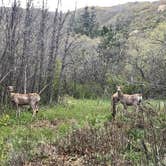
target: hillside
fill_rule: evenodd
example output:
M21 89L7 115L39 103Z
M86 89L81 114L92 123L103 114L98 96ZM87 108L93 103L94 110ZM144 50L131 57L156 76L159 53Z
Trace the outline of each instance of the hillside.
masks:
M158 12L158 7L159 7L161 3L159 1L151 3L152 2L142 2L128 3L121 5L110 7L95 7L96 11L97 21L98 22L100 27L105 26L113 25L114 26L118 24L122 24L126 26L131 30L135 29L135 28L144 30L142 29L150 28L150 26L152 26L157 22L164 20L165 16L164 12ZM83 10L84 9L78 9L77 13L77 17L78 17L82 14Z
M165 37L166 32L165 28L166 22L166 7L164 1L162 3L158 1L153 3L147 2L142 2L128 3L121 5L110 7L94 7L93 11L92 8L88 6L89 16L92 15L95 10L96 18L96 22L99 31L94 38L93 35L93 30L90 36L88 30L86 30L86 20L87 24L89 19L85 20L85 16L88 15L85 11L87 9L78 9L76 15L76 23L79 28L78 33L82 35L85 39L83 40L88 41L86 38L90 37L92 40L97 41L96 38L100 41L96 44L96 54L93 53L86 49L86 54L88 54L95 59L99 54L105 59L103 63L107 62L107 73L104 78L99 79L100 84L106 84L110 87L111 85L120 84L137 84L142 84L146 90L147 94L144 96L155 96L154 94L150 95L150 93L154 93L158 93L157 97L163 96L165 88L166 87L164 82L163 73L165 73L164 65L165 53ZM101 69L99 69L97 64L95 70L100 70L94 73L99 73L102 78ZM108 84L103 81L107 79L113 80ZM104 26L106 31L102 37L101 33L104 29ZM117 81L117 75L120 75L120 79ZM81 23L81 21L85 23L85 27L81 28L84 24ZM109 93L113 92L108 88ZM149 93L149 89L154 89L150 92ZM87 45L91 45L90 41ZM102 47L99 51L97 49ZM92 47L91 50L95 50ZM162 71L159 69L163 68ZM110 75L110 78L107 76ZM138 93L138 89L136 88ZM81 47L80 50L81 53Z

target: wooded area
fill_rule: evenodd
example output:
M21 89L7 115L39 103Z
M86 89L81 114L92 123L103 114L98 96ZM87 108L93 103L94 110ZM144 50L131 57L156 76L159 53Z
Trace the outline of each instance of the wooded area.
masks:
M47 1L43 0L41 9L36 9L33 5L33 0L27 0L26 9L20 7L19 1L13 0L11 8L3 6L0 9L0 47L1 51L0 56L0 78L3 78L5 74L11 71L9 75L3 80L2 84L15 86L15 91L20 93L33 92L38 92L44 87L46 87L42 94L42 101L48 103L56 103L59 96L68 95L78 98L91 98L104 97L109 98L115 90L116 85L125 85L125 93L142 92L145 98L149 98L153 97L160 98L164 98L166 94L166 67L165 43L166 29L166 11L158 11L159 2L149 3L150 2L140 3L130 3L109 8L89 7L70 12L64 13L60 10L60 0L55 7L55 12L49 12L47 8ZM1 85L1 94L0 92L1 103L7 102L6 99L7 93L5 88Z

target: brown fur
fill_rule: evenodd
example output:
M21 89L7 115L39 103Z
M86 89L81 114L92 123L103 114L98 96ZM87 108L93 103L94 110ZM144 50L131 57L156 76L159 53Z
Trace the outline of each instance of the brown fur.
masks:
M117 86L117 92L113 94L112 99L113 113L112 112L113 117L115 117L116 111L116 106L119 101L122 105L123 104L125 110L127 110L127 106L135 106L138 111L138 107L142 100L142 94L133 94L131 95L127 94L123 94L122 90L121 92L121 87L119 86Z
M24 105L30 105L31 109L32 107L33 113L33 117L36 113L37 111L38 113L38 104L40 100L40 95L36 93L29 93L25 94L15 93L11 92L13 91L13 87L11 85L10 87L9 85L8 90L10 93L10 98L12 102L16 105L17 109L17 111L19 110L19 106Z

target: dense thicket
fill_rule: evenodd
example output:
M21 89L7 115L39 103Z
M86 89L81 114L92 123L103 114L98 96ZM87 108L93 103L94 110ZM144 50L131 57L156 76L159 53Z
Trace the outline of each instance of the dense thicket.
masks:
M128 93L139 92L143 92L146 97L164 97L166 93L166 53L165 55L166 47L165 45L166 41L166 10L161 12L157 10L160 4L158 2L152 3L130 3L109 8L87 8L72 12L62 13L59 9L60 0L58 1L55 12L49 12L46 5L46 1L44 0L41 9L35 9L31 0L28 0L25 10L21 8L18 1L14 0L10 9L4 6L0 8L0 78L10 71L11 71L3 81L2 85L14 85L17 92L24 93L34 91L38 92L44 87L46 87L42 94L43 101L48 102L53 102L57 101L58 97L67 94L77 97L93 97L104 96L109 97L114 91L116 84L125 85L124 91ZM1 85L1 103L6 100L6 89Z
M85 34L80 39L84 46L79 47L81 58L84 57L80 66L75 75L77 75L77 83L79 83L75 89L79 89L77 92L78 94L82 88L82 93L86 96L108 95L113 92L117 84L125 85L124 91L128 93L138 92L142 92L145 97L164 97L166 93L165 92L166 86L165 82L166 78L166 72L165 67L166 63L165 58L165 46L166 24L165 20L166 16L166 10L162 11L158 10L159 6L163 4L163 2L150 3L146 2L144 3L130 3L109 8L95 8L95 24L99 26L98 30L94 31L96 37L95 39L88 34L82 32L83 26L85 24L80 24L80 30L76 29L76 33ZM89 21L88 7L83 10L80 10L77 14L77 19L81 21L84 17L82 23ZM78 55L78 48L77 53Z
M73 12L72 14L67 13L63 14L59 9L60 0L57 2L56 11L53 13L49 13L46 5L48 1L44 0L41 9L34 9L32 0L28 0L26 6L25 10L20 7L19 1L15 0L12 3L12 7L8 8L4 6L0 8L1 12L0 33L1 49L0 60L1 58L0 65L1 70L0 74L2 79L6 73L10 73L6 77L1 84L1 99L3 103L6 95L6 89L4 85L11 85L15 86L15 90L21 93L25 93L33 91L39 92L44 86L47 89L43 93L43 98L48 102L52 102L56 97L54 84L59 81L58 88L61 86L61 81L55 79L55 75L57 67L56 63L59 57L63 61L60 61L61 68L63 69L64 62L69 51L73 44L72 34L72 30L69 31L74 16ZM65 27L64 26L67 18L69 20Z

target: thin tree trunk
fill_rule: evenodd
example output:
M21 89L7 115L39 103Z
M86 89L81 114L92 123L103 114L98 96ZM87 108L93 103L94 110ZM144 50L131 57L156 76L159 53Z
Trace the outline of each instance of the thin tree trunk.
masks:
M66 13L66 14L63 19L62 17L62 13L60 13L58 19L58 23L57 21L58 25L56 26L58 27L54 27L53 31L52 35L52 39L50 51L48 66L47 71L48 71L47 75L48 73L47 80L47 84L49 84L48 91L48 95L49 103L52 103L53 99L54 91L54 87L53 83L55 76L55 67L57 66L55 66L58 53L59 49L60 39L61 41L61 34L62 36L61 32L65 21L69 13ZM54 26L55 26L55 22L56 22L57 18L58 15L54 15L56 16L54 19Z
M24 94L26 94L27 90L26 92L27 86L27 64L24 69Z
M20 85L24 85L24 73L26 70L26 76L28 79L28 75L27 72L29 67L28 63L29 65L30 52L30 48L31 36L30 38L31 30L32 19L31 12L31 4L32 6L31 0L28 0L27 3L26 10L26 14L24 23L24 27L23 42L23 51L21 59L21 66L19 76L20 76L17 80L17 84L19 91L22 90L22 86Z
M64 53L62 59L62 65L59 78L58 83L58 87L57 98L57 102L58 100L61 95L61 89L63 77L63 73L66 65L66 61L67 55L68 55L71 48L74 42L74 40L70 41L69 42L70 34L72 31L71 26L72 28L72 24L74 21L75 14L76 10L73 15L72 14L70 19L69 26L67 29L65 44L64 49Z

